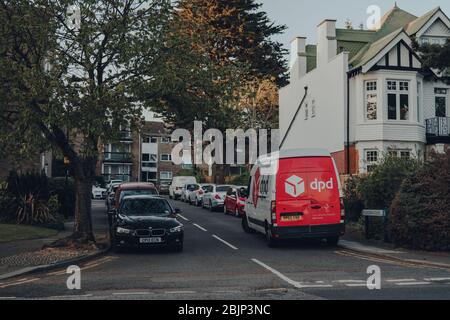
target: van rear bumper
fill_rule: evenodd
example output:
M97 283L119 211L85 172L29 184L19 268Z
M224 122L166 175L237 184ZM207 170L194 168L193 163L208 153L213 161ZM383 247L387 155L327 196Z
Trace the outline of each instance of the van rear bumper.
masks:
M342 236L345 234L345 225L343 222L342 224L322 225L299 226L293 227L272 227L272 234L275 238L282 239L290 239L313 238L322 238Z

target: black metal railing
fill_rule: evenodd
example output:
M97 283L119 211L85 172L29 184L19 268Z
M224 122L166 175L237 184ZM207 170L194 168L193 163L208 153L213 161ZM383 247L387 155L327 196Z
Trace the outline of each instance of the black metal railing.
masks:
M450 118L448 117L434 117L436 118L428 119L426 121L426 131L428 136L439 137L450 137Z
M105 152L104 155L104 160L107 161L127 162L131 162L132 161L132 157L131 153L119 152Z

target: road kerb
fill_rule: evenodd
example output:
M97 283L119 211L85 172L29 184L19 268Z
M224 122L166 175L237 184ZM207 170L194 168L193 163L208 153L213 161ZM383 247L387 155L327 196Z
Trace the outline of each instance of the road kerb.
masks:
M74 264L88 261L94 259L107 253L110 248L106 248L97 252L79 257L71 259L61 261L53 264L30 267L25 268L5 274L0 275L0 281L21 276L41 272L45 272L50 271L56 269L67 267Z

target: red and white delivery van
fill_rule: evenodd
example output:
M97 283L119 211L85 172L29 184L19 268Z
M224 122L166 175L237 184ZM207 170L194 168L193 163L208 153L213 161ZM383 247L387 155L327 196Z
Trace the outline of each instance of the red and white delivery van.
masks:
M259 158L252 170L248 188L249 192L245 207L245 214L242 221L243 229L249 233L256 231L265 234L269 247L282 239L315 238L326 239L330 245L337 245L339 238L345 233L345 213L340 182L335 162L328 151L317 149L298 149L294 150L285 150Z

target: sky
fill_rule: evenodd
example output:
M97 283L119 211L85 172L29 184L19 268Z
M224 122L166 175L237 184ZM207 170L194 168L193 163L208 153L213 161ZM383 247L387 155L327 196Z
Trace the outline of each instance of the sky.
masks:
M380 6L382 15L394 6L395 0L292 0L259 0L263 5L262 9L267 12L270 19L278 24L285 24L288 28L284 34L277 37L276 40L280 41L288 50L290 41L297 36L305 36L308 38L307 43L316 43L316 26L325 19L333 19L337 20L337 27L344 27L344 23L348 19L353 22L354 27L358 27L361 23L365 24L369 16L366 13L368 7L372 5ZM422 15L436 7L440 6L445 13L450 16L450 0L397 0L398 7L417 16Z

